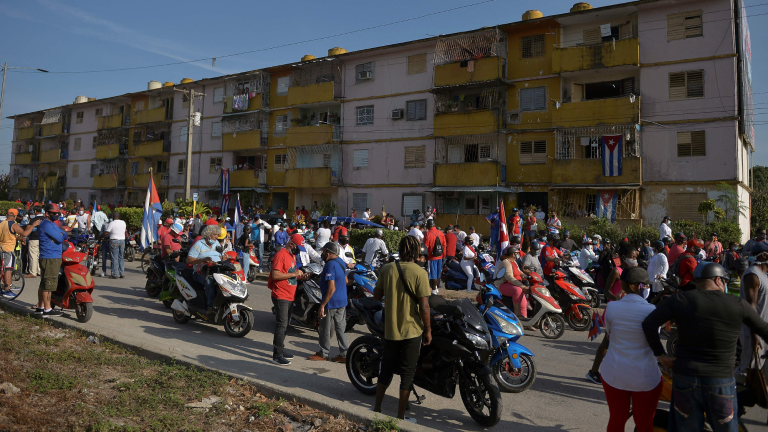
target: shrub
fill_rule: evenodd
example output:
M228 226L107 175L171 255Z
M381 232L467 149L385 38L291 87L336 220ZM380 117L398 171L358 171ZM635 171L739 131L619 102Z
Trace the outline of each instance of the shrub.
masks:
M625 228L625 237L629 239L631 243L634 240L640 241L644 239L647 239L651 241L651 243L659 239L660 233L658 229L653 227L643 227L639 225L632 225Z
M618 244L619 241L625 237L624 233L617 224L611 223L607 218L595 218L590 223L590 224L585 231L588 237L591 237L596 234L601 236L603 240L610 239L613 244Z
M361 249L369 238L375 237L375 229L355 229L350 231L350 245L354 248L359 247ZM407 235L408 232L383 229L383 239L389 251L393 252L398 250L400 240Z
M138 229L142 226L143 214L143 208L139 208L135 207L132 208L128 207L120 207L115 209L120 215L120 219L122 219L126 224L129 231L132 230Z

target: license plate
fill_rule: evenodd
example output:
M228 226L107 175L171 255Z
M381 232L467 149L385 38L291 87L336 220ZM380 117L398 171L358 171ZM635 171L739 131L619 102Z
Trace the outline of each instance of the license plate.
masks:
M239 316L236 305L232 304L231 306L230 304L231 311L231 315L233 320L239 320Z
M136 242L133 240L129 240L129 243L132 245L136 245Z

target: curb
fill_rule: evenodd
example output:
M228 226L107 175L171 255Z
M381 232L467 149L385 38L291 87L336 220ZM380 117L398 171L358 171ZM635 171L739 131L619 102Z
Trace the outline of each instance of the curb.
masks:
M374 413L365 408L344 403L321 395L307 396L275 386L270 383L244 376L236 373L223 371L194 362L178 359L173 356L122 341L116 338L81 328L73 323L64 322L57 319L47 319L48 323L55 327L76 330L89 336L95 336L125 349L147 359L165 362L172 362L193 368L219 372L252 383L265 396L275 399L284 399L297 402L312 408L337 416L341 414L351 421L362 424L369 428L371 423L374 419ZM33 314L29 308L15 303L4 302L0 304L0 309L24 316L29 316L39 319L43 319ZM403 431L424 432L436 430L420 425L401 421L397 424ZM380 418L388 418L380 414Z

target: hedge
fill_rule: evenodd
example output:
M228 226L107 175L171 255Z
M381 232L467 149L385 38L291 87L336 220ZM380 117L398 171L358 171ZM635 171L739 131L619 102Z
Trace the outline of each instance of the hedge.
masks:
M139 229L142 225L143 215L144 209L136 207L131 208L129 207L120 207L115 209L120 215L120 219L125 222L129 230L135 230Z
M353 248L357 247L362 248L367 240L374 237L376 229L353 229L350 233L350 244ZM383 239L387 247L390 252L397 251L399 247L400 240L407 235L408 232L383 229Z

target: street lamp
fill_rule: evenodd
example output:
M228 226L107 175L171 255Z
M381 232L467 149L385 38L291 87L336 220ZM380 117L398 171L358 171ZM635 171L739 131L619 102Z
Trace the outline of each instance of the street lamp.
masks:
M39 71L43 73L47 73L49 71L37 68L19 67L10 67L6 65L8 64L4 62L3 69L2 90L0 90L0 125L2 120L2 112L4 97L5 84L7 71L9 69L22 69L35 70Z

